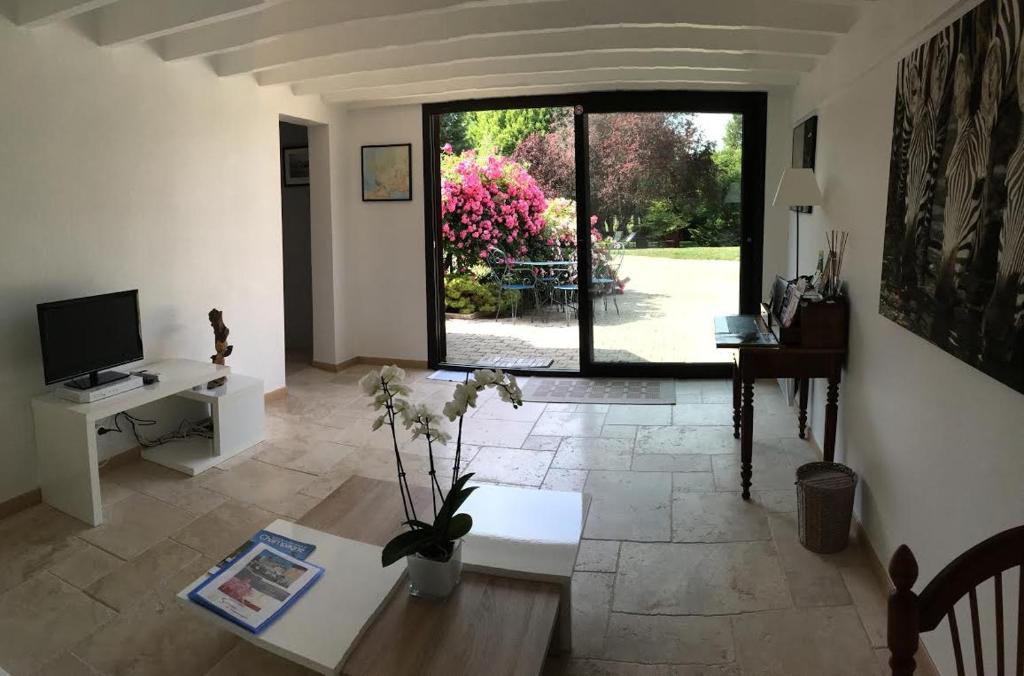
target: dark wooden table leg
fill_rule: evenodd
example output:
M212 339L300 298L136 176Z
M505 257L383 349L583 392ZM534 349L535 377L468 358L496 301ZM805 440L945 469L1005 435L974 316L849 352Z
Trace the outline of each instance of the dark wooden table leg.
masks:
M835 450L835 440L837 431L838 409L838 396L840 376L836 373L828 379L827 393L825 411L825 425L823 454L825 462L834 462Z
M806 436L807 411L809 392L809 379L803 378L798 380L799 394L799 414L798 418L799 426L799 437L804 440Z
M740 439L741 411L741 377L739 357L737 357L737 361L734 362L732 388L733 386L733 416L734 438Z
M753 379L744 375L742 384L743 388L742 417L741 422L741 475L742 495L743 499L749 499L752 473L752 448L753 426Z

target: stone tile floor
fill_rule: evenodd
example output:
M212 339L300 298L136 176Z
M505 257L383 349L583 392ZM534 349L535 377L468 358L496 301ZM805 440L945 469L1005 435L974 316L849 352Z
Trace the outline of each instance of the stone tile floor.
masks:
M549 661L548 674L674 676L717 675L884 674L885 593L858 544L835 556L816 556L798 545L792 469L815 456L809 443L795 438L796 421L771 382L758 388L753 500L744 503L738 495L737 442L731 437L728 383L680 381L676 407L633 407L528 404L516 411L486 395L466 423L468 469L485 481L585 492L593 497L573 582L574 654ZM191 478L140 460L101 473L107 524L93 529L42 504L0 521L0 666L15 675L200 675L299 674L303 671L199 621L175 604L174 593L259 528L276 518L296 519L353 474L392 479L393 461L387 434L369 432L370 413L355 385L366 366L335 374L290 365L287 398L268 406L267 441L199 477ZM453 385L424 379L426 371L413 372L416 400L442 402ZM423 478L425 446L403 437L402 452L411 477Z

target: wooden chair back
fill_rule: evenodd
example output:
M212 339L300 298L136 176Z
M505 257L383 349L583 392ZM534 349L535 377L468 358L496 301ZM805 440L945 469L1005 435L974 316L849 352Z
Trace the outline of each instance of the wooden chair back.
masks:
M918 576L918 563L907 545L900 545L890 561L889 572L896 589L890 595L888 605L888 644L891 655L889 663L893 676L911 676L916 669L915 654L918 648L919 635L936 629L944 618L948 621L958 676L965 676L964 658L955 606L964 596L968 597L976 675L983 676L985 672L984 652L979 615L977 589L991 579L994 590L996 675L1004 676L1009 673L1024 676L1024 525L1002 532L976 545L959 556L936 575L919 595L911 591ZM1015 634L1015 648L1014 672L1007 672L1006 633L1003 585L1004 575L1014 567L1017 571L1017 614L1015 626L1009 625Z

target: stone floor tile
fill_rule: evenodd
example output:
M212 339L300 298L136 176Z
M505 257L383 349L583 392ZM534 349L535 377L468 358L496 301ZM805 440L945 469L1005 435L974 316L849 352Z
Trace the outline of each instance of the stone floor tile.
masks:
M794 486L796 469L800 466L815 459L806 443L798 440L804 452L796 452L802 449L798 446L780 446L781 440L755 441L752 450L752 490L767 490L790 489ZM712 458L717 487L721 490L740 490L740 461L739 454L733 455L717 455Z
M294 496L315 479L307 474L281 468L256 460L250 460L226 472L209 472L203 475L203 486L211 490L240 502L246 502L276 513L287 514L293 501Z
M122 612L137 602L149 591L200 557L199 552L172 540L164 540L94 583L87 590L88 594L117 611Z
M523 443L522 448L528 450L551 451L556 451L562 439L560 436L553 436L531 435Z
M499 398L490 400L477 407L472 413L472 417L477 420L496 420L535 423L544 411L546 404L538 402L525 402L517 408Z
M548 658L543 672L543 676L741 676L738 667L734 665L662 665L644 664L588 659L576 659L564 657Z
M541 486L542 489L563 491L582 492L584 488L588 474L588 470L582 470L560 469L549 468L547 473Z
M94 582L114 571L123 564L123 560L82 540L76 539L75 545L68 556L49 568L50 572L70 584L80 589L85 589Z
M463 429L463 443L478 446L496 446L510 448L520 448L535 427L532 422L523 422L492 420L477 420L473 418L465 418ZM537 431L536 434L551 435L547 432ZM556 430L553 435L559 434Z
M612 573L616 572L619 553L620 543L616 541L596 540L585 540L581 541L574 569L578 571Z
M32 676L103 676L83 662L76 656L69 652L64 652L58 657L48 662L32 674Z
M148 495L138 494L113 504L104 509L104 524L80 533L82 539L123 559L131 559L193 521L194 515Z
M668 541L671 537L671 474L651 472L595 471L590 472L584 489L593 499L584 530L584 537L592 539L655 541Z
M672 424L676 425L699 426L731 426L733 421L733 409L731 404L717 403L702 403L698 404L678 405L674 406Z
M734 454L739 452L739 441L734 438L731 427L713 426L677 426L646 426L640 428L637 435L636 448L638 454Z
M625 439L609 439L597 437L566 437L561 443L552 463L552 468L572 469L629 470L632 461L633 451L633 442Z
M313 676L317 673L297 664L284 659L246 642L240 642L227 653L213 668L206 672L205 676Z
M59 562L65 557L73 553L77 543L73 536L89 529L87 525L45 504L40 504L29 508L0 521L0 593L16 586L32 575Z
M673 493L692 492L715 492L714 477L711 472L673 472ZM659 456L645 456L655 458Z
M117 467L104 474L108 480L136 491L150 496L194 514L206 513L224 501L224 497L201 486L201 477L190 477L182 473L145 460L140 460ZM217 469L228 467L227 463L221 463ZM227 462L235 461L236 457L230 458Z
M889 590L877 576L868 563L864 560L863 565L841 568L840 572L872 646L883 649L887 644L887 602Z
M768 512L783 513L795 512L797 509L797 500L795 486L787 489L759 490L751 490L751 495L750 502L759 505ZM736 486L736 491L739 491L739 486Z
M154 676L168 674L202 674L214 666L241 639L209 622L198 620L193 611L182 606L170 596L165 597L150 591L136 605L77 644L73 649L74 653L92 667L109 676Z
M614 610L622 612L652 614L702 615L740 613L787 607L791 604L778 557L770 542L680 544L624 542L621 549L615 588Z
M329 472L348 455L355 451L355 448L326 441L322 441L298 447L285 443L277 444L270 442L259 443L259 450L254 454L255 458L265 463L291 470L316 475L324 474Z
M468 471L473 472L475 480L492 481L530 486L541 486L555 453L547 451L532 451L495 447L482 447L469 465Z
M571 403L557 403L553 402L546 405L546 412L576 412L579 404Z
M635 453L633 457L632 469L636 471L683 472L707 473L710 477L712 467L711 456L705 455L660 455Z
M611 659L639 663L696 664L721 664L733 662L735 657L732 627L728 617L673 616L661 615L656 616L627 614L613 612L610 617L605 644L604 656Z
M600 436L604 425L605 414L597 413L582 414L565 412L553 412L549 410L544 412L539 419L533 429L533 435L593 437Z
M46 571L30 578L0 595L0 666L13 674L28 674L53 659L116 615L114 611L91 599L82 592Z
M773 514L769 517L773 538L780 557L794 603L797 607L846 605L852 602L839 568L840 554L824 555L815 553L803 547L799 541L795 513L789 514Z
M600 436L606 438L635 440L637 434L638 426L626 424L608 424L606 423L601 431Z
M776 610L768 612L743 614L733 619L739 662L745 676L791 676L799 674L828 674L832 676L870 676L880 674L877 658L869 643L853 606L838 607Z
M105 478L101 473L101 479L100 483L101 489L101 503L103 507L110 505L132 495L135 491Z
M211 558L218 561L231 552L255 533L275 520L276 516L269 512L254 506L229 500L209 513L200 517L183 529L172 536L174 540Z
M621 424L634 425L670 425L672 421L673 410L676 406L666 405L646 405L612 404L605 420L605 425L617 425Z
M741 498L738 494L722 493L676 492L673 499L673 540L677 542L730 542L771 539L771 533L765 511L759 505L753 505Z
M573 655L583 657L600 656L604 648L604 642L611 606L614 575L609 573L577 572L572 575L572 629Z

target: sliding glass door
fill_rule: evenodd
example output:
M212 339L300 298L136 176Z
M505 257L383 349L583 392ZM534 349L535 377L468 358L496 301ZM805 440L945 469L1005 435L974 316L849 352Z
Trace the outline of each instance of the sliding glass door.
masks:
M765 94L725 92L613 92L424 105L424 126L430 362L439 366L500 366L522 371L576 371L585 374L712 377L728 374L728 355L713 348L713 316L756 311L761 291L761 255L764 177ZM465 312L466 288L490 304L484 313Z
M588 114L590 263L591 267L590 296L594 363L602 364L711 364L729 361L729 353L716 349L711 328L714 316L739 312L742 181L742 114L672 112L617 112Z

